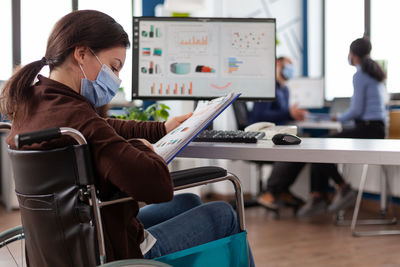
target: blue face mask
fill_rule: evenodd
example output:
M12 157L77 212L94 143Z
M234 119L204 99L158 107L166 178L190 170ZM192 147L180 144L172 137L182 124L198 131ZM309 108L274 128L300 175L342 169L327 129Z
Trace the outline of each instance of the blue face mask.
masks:
M107 65L101 63L97 56L92 52L96 57L99 62L102 66L99 72L95 81L87 79L86 75L81 65L79 65L82 71L85 78L82 78L81 83L81 94L89 100L95 107L99 107L104 105L110 102L117 92L121 83L121 81L113 72Z
M294 68L292 64L285 64L284 68L282 70L282 75L285 80L291 80L289 79L293 78L294 74Z

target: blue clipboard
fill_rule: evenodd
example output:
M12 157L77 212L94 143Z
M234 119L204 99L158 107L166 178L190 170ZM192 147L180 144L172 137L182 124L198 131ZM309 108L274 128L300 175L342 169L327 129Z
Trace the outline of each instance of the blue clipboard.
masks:
M241 93L237 93L237 95L222 109L219 112L214 114L214 115L211 119L203 128L199 128L194 131L194 133L193 137L186 142L175 154L165 161L168 164L185 148L192 140L198 136L198 134L210 125L210 123L222 113L228 107L241 95Z

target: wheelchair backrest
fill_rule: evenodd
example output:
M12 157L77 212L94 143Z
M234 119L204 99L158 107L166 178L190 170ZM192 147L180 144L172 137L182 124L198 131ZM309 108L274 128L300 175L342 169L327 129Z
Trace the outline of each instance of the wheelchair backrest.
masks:
M72 267L81 266L96 266L98 262L98 249L96 245L96 230L93 221L92 209L89 204L84 201L83 193L88 185L94 183L88 145L80 145L51 150L37 151L8 149L13 169L16 191L21 211L22 224L24 228L26 241L27 259L29 266L68 266Z

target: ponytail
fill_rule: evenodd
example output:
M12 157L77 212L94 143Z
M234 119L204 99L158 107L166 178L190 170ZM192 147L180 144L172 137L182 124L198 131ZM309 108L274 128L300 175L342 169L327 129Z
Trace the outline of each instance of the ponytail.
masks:
M352 53L361 59L361 65L363 72L367 73L370 76L380 82L384 81L386 79L386 75L380 65L370 58L370 54L372 47L371 43L368 38L358 38L351 43L350 48L350 52Z
M365 57L361 59L361 65L363 72L367 73L370 76L380 82L384 81L386 79L386 75L384 71L380 65L369 57Z
M42 60L35 61L23 67L19 70L7 81L2 90L0 97L0 111L3 115L7 115L9 119L13 120L16 113L17 113L23 104L32 94L32 89L33 83L36 77L44 66L48 64L46 58L42 58Z

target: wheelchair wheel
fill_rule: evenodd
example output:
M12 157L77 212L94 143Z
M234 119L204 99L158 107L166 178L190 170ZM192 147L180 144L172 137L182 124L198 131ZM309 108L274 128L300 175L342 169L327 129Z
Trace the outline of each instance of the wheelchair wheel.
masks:
M131 260L124 260L111 262L100 266L101 267L147 267L151 266L156 267L173 267L169 265L164 263L151 260L141 259L133 259Z
M0 233L0 266L26 266L25 255L25 245L24 234L22 226L18 226Z
M23 230L23 226L18 226L0 233L0 266L26 266L25 253L25 239ZM101 267L162 267L173 267L169 265L161 262L149 260L141 259L133 259L131 260L124 260L111 262L100 266Z

